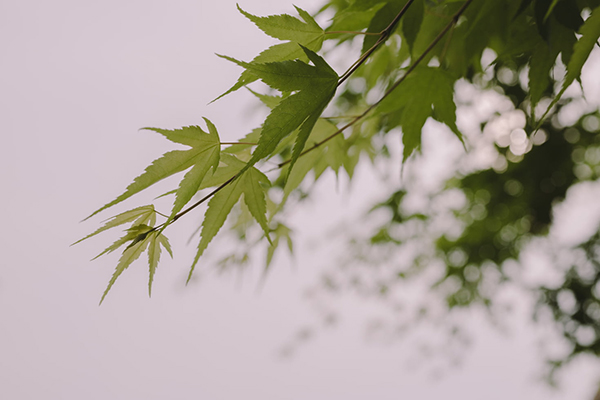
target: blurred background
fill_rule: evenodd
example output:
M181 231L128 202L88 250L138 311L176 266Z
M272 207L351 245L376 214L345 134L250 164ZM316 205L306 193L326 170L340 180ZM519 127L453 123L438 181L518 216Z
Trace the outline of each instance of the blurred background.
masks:
M550 352L561 353L561 336L546 325L530 322L535 299L516 289L501 294L511 302L500 323L475 307L456 314L451 325L460 328L454 337L431 321L417 324L401 341L389 335L379 322L380 304L360 296L344 295L321 298L315 284L330 266L340 262L345 244L338 233L349 216L360 215L388 190L370 167L359 168L351 184L343 177L328 176L315 187L311 199L300 204L288 218L295 231L294 257L277 254L266 282L260 287L261 261L242 271L220 271L211 264L230 243L216 241L209 256L197 266L196 279L186 287L185 283L195 244L185 245L201 218L201 212L173 227L169 236L175 252L174 261L164 257L155 280L152 299L147 299L147 271L143 263L126 270L100 308L97 304L116 265L117 254L89 262L109 241L100 237L70 248L70 244L96 229L101 218L79 224L89 213L120 193L145 166L171 147L159 135L138 129L148 126L171 128L201 123L203 115L215 123L223 140L237 140L259 124L265 111L254 108L254 97L244 90L207 106L238 78L239 68L213 55L218 52L248 61L273 42L236 11L235 2L174 1L41 2L37 1L4 2L0 6L0 103L3 132L0 150L3 226L0 234L3 257L0 278L0 398L11 399L256 399L407 398L430 399L593 399L600 377L600 364L592 357L580 357L558 373L558 388L552 388L543 381L543 358ZM591 183L570 193L560 215L569 239L590 219L598 219L597 186ZM239 5L255 15L294 13L291 2L247 0ZM590 87L588 101L597 107L600 83L592 72L599 69L598 51L584 71L584 87ZM458 149L425 137L425 148L434 157L452 162ZM314 14L321 4L315 0L295 4ZM439 166L427 170L432 183L445 171ZM129 201L127 206L142 204L143 194Z

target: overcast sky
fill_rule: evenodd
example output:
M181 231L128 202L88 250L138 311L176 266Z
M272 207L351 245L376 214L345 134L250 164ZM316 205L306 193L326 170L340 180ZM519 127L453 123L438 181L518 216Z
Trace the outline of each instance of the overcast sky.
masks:
M300 233L295 268L287 257L279 257L263 291L256 294L257 267L240 281L236 275L216 276L208 265L198 265L199 279L187 287L183 286L194 248L184 244L200 218L181 224L169 235L175 250L175 260L164 259L156 276L152 299L147 298L147 270L141 262L124 273L100 308L97 303L116 265L117 255L89 262L110 240L100 237L72 248L68 245L98 227L101 217L81 224L79 220L120 193L151 161L172 147L158 135L137 130L146 126L171 128L200 123L202 115L215 122L223 139L236 140L260 121L248 104L251 95L242 91L207 107L207 103L237 80L239 68L213 55L220 52L247 61L272 42L236 11L235 1L23 1L2 2L0 9L0 113L3 131L0 158L2 228L0 235L2 255L0 279L0 398L15 400L40 399L130 399L439 399L590 399L600 372L592 363L577 362L565 372L562 390L552 392L537 379L542 369L537 333L526 324L529 315L516 312L506 334L491 329L480 315L474 314L468 324L474 339L456 368L435 359L429 363L407 344L384 345L365 337L363 324L370 309L356 300L341 301L345 318L335 329L319 329L318 334L287 359L279 357L279 349L295 337L297 330L315 323L315 314L303 298L304 289L317 277L328 252L311 250L308 234L314 229L326 232L344 212L358 206L360 200L337 200L334 180L317 189L327 205L305 204L293 218ZM241 0L240 6L257 15L295 11L290 3L272 0ZM297 0L296 5L314 13L318 0ZM141 197L126 204L132 207L153 197ZM354 194L368 178L359 174Z

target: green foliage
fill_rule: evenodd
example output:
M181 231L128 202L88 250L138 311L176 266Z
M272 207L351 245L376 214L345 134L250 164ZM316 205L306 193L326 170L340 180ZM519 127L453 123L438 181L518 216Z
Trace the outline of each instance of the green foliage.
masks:
M396 90L381 102L377 110L380 113L386 114L388 121L387 128L391 129L397 126L401 126L403 131L404 161L420 146L422 128L429 117L433 117L449 126L452 131L462 140L462 136L456 125L456 107L453 100L454 85L455 81L450 74L438 68L424 67L418 67L403 83L402 90Z
M460 84L501 93L525 116L526 142L530 145L518 154L511 148L494 145L499 159L507 163L504 169L485 168L456 174L436 196L456 190L464 195L466 207L452 212L461 232L435 235L431 224L436 218L436 210L404 211L403 201L411 191L410 181L391 184L391 195L374 208L390 212L390 219L375 229L366 242L368 248L390 246L395 249L425 240L412 229L418 226L431 243L430 248L416 257L413 266L394 275L398 281L419 275L433 257L446 266L443 276L430 289L444 296L449 308L482 304L488 307L493 301L493 293L486 290L485 271L492 267L506 282L511 280L502 265L519 258L524 243L534 237L543 237L552 226L552 207L566 195L568 188L585 178L576 172L588 168L592 177L600 174L598 165L579 165L574 155L598 147L598 134L583 122L598 115L590 113L571 126L562 126L556 117L570 100L561 99L567 88L581 77L582 70L600 36L600 0L434 0L330 0L320 10L333 16L324 30L309 13L296 6L297 18L288 14L259 17L238 8L240 13L266 34L281 41L247 62L220 55L244 69L236 83L220 97L252 84L251 90L270 112L264 121L236 143L221 143L215 126L206 118L208 133L196 125L175 130L147 128L191 149L169 151L149 165L120 196L94 212L90 217L114 206L170 176L187 170L176 188L162 196L174 194L172 209L166 215L156 212L153 206L138 207L112 217L99 229L77 242L129 223L124 235L99 255L104 255L124 247L102 301L117 279L144 251L148 251L150 293L162 248L172 253L163 231L205 202L207 206L189 278L209 245L229 220L229 232L236 232L246 251L224 257L221 266L248 262L254 248L266 245L265 273L272 267L275 251L283 242L292 253L292 229L286 224L284 211L310 194L306 184L319 180L327 171L352 177L360 159L380 162L391 156L387 150L394 132L402 133L402 164L421 152L422 131L430 118L445 124L467 149L470 144L457 121L456 87ZM551 308L569 340L578 340L567 322L590 325L589 314L565 316L554 289L537 288L542 304ZM580 279L571 273L561 289L576 292L582 309L587 310L597 278ZM576 344L571 355L586 352L600 354L600 330L596 330L597 341L589 345ZM344 73L339 73L325 60L334 52L343 52ZM590 261L598 257L591 250L600 240L596 234L585 246ZM394 280L377 285L377 294L387 293L394 285ZM537 130L548 136L545 142L532 145ZM536 117L535 108L550 103L541 120ZM557 81L560 62L567 66L564 79ZM575 141L568 129L575 129L581 140ZM482 121L482 131L495 118ZM329 54L320 52L326 41ZM157 213L166 220L157 225Z
M262 52L253 59L252 63L257 64L263 64L282 61L300 59L305 59L302 49L298 45L303 46L313 51L320 51L324 38L324 32L308 12L296 7L296 9L304 21L303 22L294 17L285 14L267 17L258 17L248 13L243 10L238 6L238 10L251 21L255 23L258 28L271 37L288 42L274 45ZM220 98L245 86L257 80L259 77L253 74L251 70L246 70L241 75L236 84L226 92L218 97Z
M160 158L156 160L147 168L143 174L134 179L133 183L127 187L126 191L111 202L92 213L88 218L127 199L135 194L172 175L192 167L190 171L184 177L177 192L172 214L175 215L192 197L197 191L202 180L211 167L215 170L219 161L220 141L215 127L208 119L204 119L209 127L210 134L206 133L198 126L192 126L174 130L169 130L154 128L143 128L160 133L173 142L193 147L186 151L177 150L166 153Z
M266 205L264 189L262 185L269 185L269 179L255 168L246 169L242 163L239 167L245 170L237 178L213 196L209 203L202 226L201 239L199 244L197 253L189 273L188 282L191 277L196 264L208 245L223 225L228 215L243 193L244 197L244 201L250 212L264 230L267 238L269 233L266 217Z

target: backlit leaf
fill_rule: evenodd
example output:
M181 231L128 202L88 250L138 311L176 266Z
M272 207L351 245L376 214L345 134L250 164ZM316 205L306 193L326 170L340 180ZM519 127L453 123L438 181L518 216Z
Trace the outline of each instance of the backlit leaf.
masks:
M211 134L206 133L198 126L191 126L180 129L170 130L155 128L145 128L162 134L171 141L193 147L187 151L177 150L168 152L148 166L143 174L134 179L133 183L128 186L125 192L109 203L92 213L87 219L100 212L121 202L158 182L163 179L192 167L192 171L186 175L177 192L174 210L179 210L187 203L210 168L216 168L219 160L220 146L219 138L215 128L210 121L206 120Z
M202 225L201 236L197 252L189 273L188 280L190 280L197 263L209 244L222 227L234 205L238 202L242 194L244 194L246 204L254 217L265 231L266 236L268 237L268 229L265 216L266 210L264 191L260 183L268 185L269 183L265 175L254 168L250 168L242 173L234 180L213 196L209 202Z
M306 55L298 45L299 44L315 52L320 50L325 36L323 30L307 12L297 7L296 8L304 22L292 16L286 14L280 15L274 15L267 17L260 17L247 13L238 6L239 11L245 16L253 22L268 35L280 40L289 41L285 43L280 43L272 46L262 52L251 61L255 64L263 64L267 63L298 59L307 60ZM215 101L222 97L239 89L259 79L251 70L246 70L241 74L236 83L228 90L213 101Z
M306 140L318 118L333 96L337 87L338 75L320 56L310 50L303 47L302 49L314 65L310 65L298 60L264 64L245 63L231 59L256 75L268 85L275 89L285 92L296 92L290 96L282 100L280 104L271 111L263 126L259 142L246 168L250 167L260 160L269 157L277 147L280 141L300 127L299 133L294 150L291 164L293 165L304 147Z

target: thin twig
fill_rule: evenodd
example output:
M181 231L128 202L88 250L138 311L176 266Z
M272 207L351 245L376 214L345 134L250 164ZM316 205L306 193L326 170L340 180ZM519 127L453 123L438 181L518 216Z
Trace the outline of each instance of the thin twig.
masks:
M385 42L390 35L397 24L413 2L415 0L409 0L404 6L401 10L385 29L379 33L379 37L375 44L370 48L354 63L348 69L340 78L337 85L338 87L353 74L379 46L381 43Z
M351 31L327 31L323 33L326 34L346 34L365 35L374 35L372 36L380 35L380 33L371 32Z

